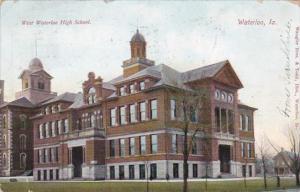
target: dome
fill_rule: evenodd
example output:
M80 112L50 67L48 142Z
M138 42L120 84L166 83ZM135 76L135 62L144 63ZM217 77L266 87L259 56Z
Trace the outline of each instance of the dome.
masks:
M146 42L145 39L141 33L140 35L138 28L135 34L131 39L131 42Z
M29 69L33 71L42 70L43 69L43 65L40 59L38 58L34 58L30 61L29 68Z

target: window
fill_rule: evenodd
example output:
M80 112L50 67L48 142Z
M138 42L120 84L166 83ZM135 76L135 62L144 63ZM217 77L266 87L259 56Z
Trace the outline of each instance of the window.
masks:
M91 126L92 128L96 128L96 118L94 114L90 114L90 118Z
M110 148L110 157L114 157L115 155L115 141L113 140L109 140Z
M252 165L249 165L248 170L249 168L249 177L252 177Z
M140 139L140 153L141 155L146 154L146 136L141 136Z
M26 167L26 154L25 153L21 153L20 156L20 167L21 169L25 169Z
M115 109L111 109L110 112L110 125L112 126L116 126L116 109L114 108Z
M3 115L2 120L2 127L3 129L7 128L7 120L6 115Z
M125 96L126 95L125 88L124 86L120 88L120 96Z
M136 122L136 108L134 104L131 104L129 107L130 118L130 122L132 123Z
M139 86L140 90L144 90L145 88L145 83L146 82L143 81L139 82Z
M176 116L177 118L176 109L176 102L173 98L170 102L170 106L171 116L171 120L175 120Z
M246 177L246 165L242 165L242 176L245 177Z
M250 143L248 143L248 149L247 147L248 151L248 158L251 158L252 156L252 144Z
M26 115L20 115L20 119L21 127L19 128L24 129L26 129L27 125L27 121L26 123L27 118Z
M157 142L157 135L151 135L151 152L152 154L157 153L158 149Z
M232 110L228 110L228 127L229 133L233 134L234 132L234 112Z
M178 146L177 140L177 136L178 135L174 134L172 136L172 153L177 153L177 144Z
M134 155L135 153L135 138L130 138L129 147L129 153L130 155Z
M121 157L125 156L125 139L121 139L119 140L119 144L120 148L119 146L120 150L119 154Z
M3 135L3 144L2 142L3 147L6 147L7 142L7 138L6 135Z
M195 107L192 106L190 109L190 121L192 122L196 122L197 120L197 115Z
M55 161L58 162L59 160L58 155L59 157L59 148L57 147L55 147Z
M247 116L248 118L248 131L253 131L252 119L251 116Z
M38 151L38 163L43 163L43 156L42 151L40 148Z
M134 84L130 84L129 87L129 93L131 94L135 93L135 85Z
M59 169L56 169L56 180L59 180Z
M123 107L119 107L120 113L119 111L119 116L120 124L122 125L126 124L126 110L125 106L121 106Z
M226 109L222 109L221 107L221 126L222 132L226 133L227 131L227 114Z
M54 170L50 169L49 174L49 180L53 180L53 171Z
M7 154L3 153L2 158L2 166L5 167L6 165L7 160L6 155Z
M115 179L115 167L114 166L110 166L110 179Z
M197 143L195 139L192 141L192 154L195 154L193 155L197 154Z
M219 132L220 132L220 126L221 122L220 113L220 109L221 108L217 107L215 109L215 121L216 131Z
M96 89L93 87L91 87L88 92L88 97L87 101L88 99L88 104L92 104L96 103Z
M47 123L45 123L45 137L48 138L49 138L49 124Z
M20 150L22 151L26 150L26 136L25 135L21 135L19 136L20 146Z
M53 148L49 148L48 151L49 149L49 162L52 162L53 158Z
M241 143L241 156L244 157L245 157L245 143Z
M67 133L69 129L68 124L68 119L64 119L64 133Z
M144 164L140 164L139 167L139 174L140 178L139 176L140 179L145 179L145 165Z
M141 102L139 103L140 115L140 121L145 121L146 119L146 103L145 102Z
M38 83L38 89L39 89L43 90L45 87L44 82L40 80Z
M52 132L52 123L50 121L48 124L49 137L52 137L53 133Z
M43 176L44 180L47 180L47 170L43 170Z
M240 118L240 130L243 130L243 115L241 113Z
M173 163L173 178L179 178L179 167L178 163Z
M193 164L193 178L197 178L198 176L198 165L197 164Z
M157 177L157 168L156 164L152 163L154 164L150 164L150 179L156 179Z
M151 119L157 119L157 100L155 99L153 100L151 100L150 105L151 115Z
M47 147L45 150L44 148L45 161L44 162L48 163L49 162L49 158L48 154L49 156L48 149Z
M41 171L39 169L37 172L37 180L40 181L41 179Z
M249 117L247 114L245 117L245 131L249 131L249 123L248 125L249 121Z
M134 171L135 173L134 169L134 165L129 165L129 179L134 179L135 175L134 177Z
M124 179L124 165L120 165L119 168L119 179Z

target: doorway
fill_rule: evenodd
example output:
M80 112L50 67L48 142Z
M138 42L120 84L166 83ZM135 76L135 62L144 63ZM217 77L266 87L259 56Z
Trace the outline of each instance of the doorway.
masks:
M73 147L72 150L72 163L74 167L74 178L79 178L77 177L81 178L82 176L82 172L83 156L83 148L81 147Z
M221 173L230 173L230 145L219 145L219 153L220 165L220 169Z

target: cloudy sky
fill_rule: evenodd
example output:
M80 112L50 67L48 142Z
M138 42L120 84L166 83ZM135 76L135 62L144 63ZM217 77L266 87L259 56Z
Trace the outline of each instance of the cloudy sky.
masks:
M288 21L291 25L290 38L290 54L293 54L295 30L296 25L300 23L300 6L291 3L280 1L258 1L216 1L212 2L204 1L176 1L172 2L162 1L121 1L5 1L1 6L1 65L0 78L5 80L5 100L12 100L16 91L20 90L21 84L18 76L23 69L27 68L31 59L37 55L42 61L46 70L53 76L53 90L62 93L66 91L75 92L81 91L81 84L86 78L88 72L93 71L107 81L122 73L122 61L130 57L129 42L138 25L141 32L147 40L148 58L155 60L157 64L164 63L180 71L184 71L227 59L229 60L244 85L243 89L239 91L241 101L259 109L255 115L255 128L257 139L265 132L274 142L280 140L284 144L282 135L285 131L287 126L287 119L282 116L277 108L283 107L286 99L285 93L286 81L284 68L287 60L283 52ZM254 21L254 25L240 25L238 21L243 19ZM51 22L58 23L51 25L37 25L36 21ZM60 24L61 20L72 20L72 24L68 25ZM74 24L76 20L88 21L90 24ZM23 25L24 20L28 23L33 21L33 25ZM266 25L255 25L262 22ZM271 19L274 25L269 24ZM290 60L291 65L295 60Z

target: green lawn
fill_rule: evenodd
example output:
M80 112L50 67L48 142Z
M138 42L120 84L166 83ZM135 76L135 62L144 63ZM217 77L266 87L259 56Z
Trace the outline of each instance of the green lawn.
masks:
M35 192L146 192L146 183L134 182L44 182L33 182L29 183L21 182L16 182L14 183L2 183L1 187L4 192L28 192L29 189ZM263 191L263 180L248 180L247 183L247 190L244 186L244 181L220 181L208 182L208 191L213 192L229 192L250 191L248 192L257 191ZM149 184L149 192L180 192L181 190L182 183L176 183L172 182L164 183L153 183L155 182ZM189 192L196 192L205 191L205 182L189 182ZM281 189L291 188L295 187L294 179L281 179ZM276 180L272 179L269 179L268 182L269 186L267 190L276 189Z

